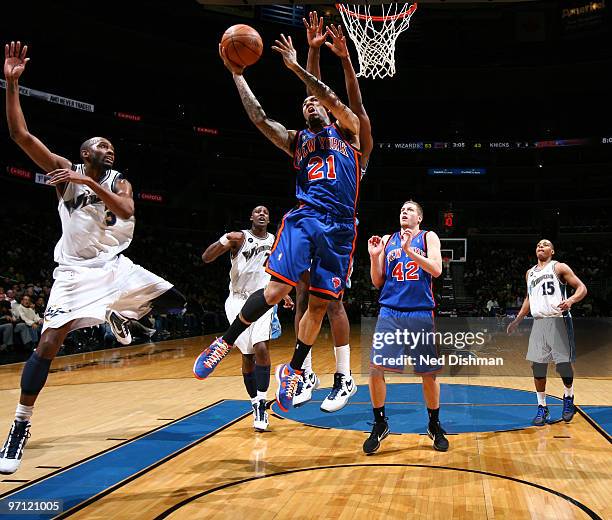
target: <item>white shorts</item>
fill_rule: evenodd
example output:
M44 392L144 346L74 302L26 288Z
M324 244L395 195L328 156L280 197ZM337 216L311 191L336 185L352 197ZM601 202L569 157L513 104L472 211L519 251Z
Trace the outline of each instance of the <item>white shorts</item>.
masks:
M171 288L172 284L134 263L122 254L102 267L59 266L53 271L54 280L44 318L43 331L48 328L58 328L73 320L70 330L97 325L104 322L107 309L114 309L129 319L138 319L150 312L150 302Z
M560 317L538 318L534 319L529 341L528 350L526 360L537 363L574 363L576 355L573 328L571 317Z
M253 345L273 339L273 323L275 320L276 306L267 311L264 315L246 329L238 338L234 345L238 347L242 354L254 354ZM241 296L230 294L225 303L226 316L230 324L235 320L242 308L246 302L246 298Z

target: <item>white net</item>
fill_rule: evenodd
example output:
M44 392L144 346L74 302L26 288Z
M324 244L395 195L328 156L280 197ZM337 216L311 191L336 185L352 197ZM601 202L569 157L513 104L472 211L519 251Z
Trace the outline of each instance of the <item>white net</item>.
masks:
M392 77L395 73L395 49L396 41L400 34L409 27L410 19L417 7L416 3L411 5L407 3L393 3L374 6L380 13L375 15L370 13L372 5L366 4L362 5L358 4L350 5L336 4L351 39L355 45L358 53L359 71L357 75L369 78L377 78Z

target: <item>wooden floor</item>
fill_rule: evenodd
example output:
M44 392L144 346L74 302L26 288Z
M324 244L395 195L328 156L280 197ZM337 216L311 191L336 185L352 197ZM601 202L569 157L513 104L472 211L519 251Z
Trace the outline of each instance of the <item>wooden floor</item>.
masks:
M315 429L294 421L271 418L270 432L255 434L249 415L143 474L71 514L73 518L240 518L337 518L518 519L612 518L612 452L610 442L580 414L570 423L498 433L489 432L452 435L449 453L433 452L429 439L421 435L390 435L376 456L365 457L361 447L366 435L359 431ZM48 383L35 407L30 439L20 472L0 479L0 496L118 444L223 399L245 399L238 352L233 352L207 381L196 381L191 374L193 360L210 338L194 338L59 358L54 362ZM17 401L21 364L0 367L0 416L8 429ZM576 383L576 402L593 405L612 405L612 379L578 379ZM314 351L314 367L324 386L332 386L334 358L329 338L321 340ZM532 390L531 378L453 378L442 382L485 385ZM272 346L272 365L290 359L292 334L286 334ZM366 374L362 374L359 347L353 349L352 368L358 384L367 384ZM548 393L562 395L561 382L550 378ZM352 344L359 345L359 336L355 333ZM273 380L269 398L275 388Z

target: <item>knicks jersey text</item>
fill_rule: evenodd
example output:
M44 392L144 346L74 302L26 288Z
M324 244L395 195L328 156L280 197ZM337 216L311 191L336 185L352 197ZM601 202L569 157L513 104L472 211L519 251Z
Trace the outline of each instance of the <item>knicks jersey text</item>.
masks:
M396 232L390 237L385 246L385 281L380 293L379 302L381 306L402 311L431 310L435 309L435 303L432 290L432 276L408 256L402 248L400 233ZM427 256L426 231L421 230L417 235L412 238L411 247L417 249L423 256Z
M325 127L320 133L314 133L307 129L302 130L297 136L294 154L294 166L298 171L296 186L296 198L315 208L327 213L343 218L354 218L359 193L360 171L360 153L346 141L336 126L333 124Z

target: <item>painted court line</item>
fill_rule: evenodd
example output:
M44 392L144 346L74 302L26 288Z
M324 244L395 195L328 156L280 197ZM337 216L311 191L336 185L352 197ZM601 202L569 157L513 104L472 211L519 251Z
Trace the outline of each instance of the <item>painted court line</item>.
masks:
M0 508L5 513L8 501L44 501L59 500L63 501L63 512L75 508L111 488L115 488L124 481L131 480L140 473L163 460L176 455L247 414L245 401L226 400L140 437L62 471L56 473L7 495L0 500ZM18 514L22 518L31 519L35 518L46 519L54 514L35 512L32 514ZM14 519L16 514L0 514L0 519Z

